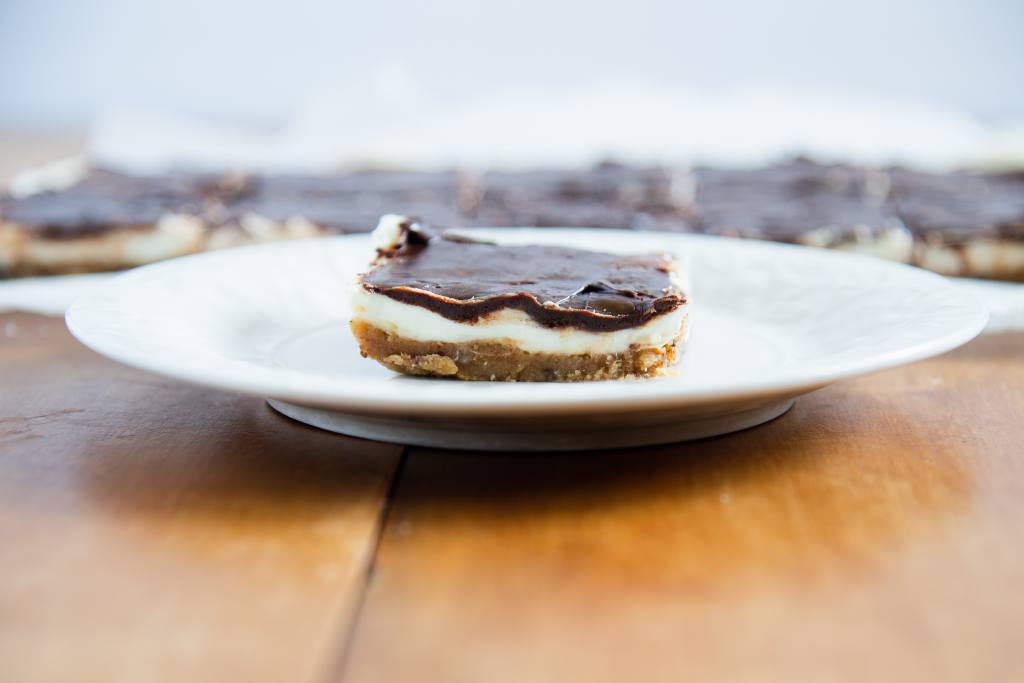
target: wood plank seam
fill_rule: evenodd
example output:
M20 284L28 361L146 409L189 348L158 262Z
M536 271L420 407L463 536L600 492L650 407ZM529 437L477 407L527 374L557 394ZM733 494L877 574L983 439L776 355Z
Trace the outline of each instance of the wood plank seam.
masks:
M354 645L361 618L374 577L384 533L388 523L407 462L409 458L409 447L405 446L393 475L380 512L373 542L373 548L365 568L365 577L348 621L340 636L341 644L336 661L325 668L324 683L334 683L344 680L347 663Z

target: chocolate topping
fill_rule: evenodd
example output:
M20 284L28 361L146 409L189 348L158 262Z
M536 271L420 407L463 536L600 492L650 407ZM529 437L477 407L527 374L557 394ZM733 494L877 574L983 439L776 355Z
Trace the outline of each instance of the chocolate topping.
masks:
M483 205L473 220L473 225L484 227L528 226L535 227L578 227L624 229L687 231L690 227L687 219L681 215L640 211L633 208L601 203L566 203L548 200L517 206ZM420 213L425 216L432 214Z
M278 223L298 218L305 220L328 232L346 233L371 231L381 214L390 212L429 217L434 224L453 227L465 224L457 207L462 178L454 172L398 172L365 171L339 176L268 176L257 180L249 192L224 207L218 218L218 223L236 223L247 215L255 215Z
M223 174L176 172L139 176L92 168L84 179L69 188L26 197L0 196L0 221L42 238L71 239L123 228L148 228L168 214L194 215L210 228L238 226L247 215L278 222L301 219L328 233L367 232L382 213L413 214L440 226L553 226L690 231L831 246L867 241L905 224L921 243L964 244L974 239L1024 239L1024 175L957 173L936 175L899 169L883 171L799 159L754 170L700 169L693 172L606 164L575 171L490 172L476 175L452 171L430 172L368 170L328 176Z
M24 227L41 236L52 239L71 239L104 233L112 230L130 228L149 228L156 224L161 218L170 214L197 215L200 208L194 204L179 202L169 202L157 197L134 197L128 200L100 196L80 195L64 192L48 192L0 204L0 215L6 220Z
M243 180L241 176L188 173L170 173L157 176L132 176L104 169L91 169L83 179L66 189L41 193L19 198L7 197L0 198L0 217L50 239L69 239L125 228L149 228L167 214L184 214L198 216L209 203L237 193Z
M812 232L829 246L874 235L893 228L902 229L900 221L887 199L889 184L885 173L841 165L823 165L803 160L756 170L703 169L697 172L696 210L701 229L708 234L763 238L787 242L805 242Z
M556 202L567 205L577 203L611 205L649 211L672 211L678 208L673 174L661 168L641 168L605 163L586 170L568 171L490 172L483 177L483 202L500 204L511 207L526 206L539 202Z
M605 163L586 170L573 171L491 172L483 176L480 209L472 216L472 224L482 226L590 227L628 229L652 229L687 230L690 220L689 203L682 190L689 178L688 174L657 168L641 168Z
M895 203L901 216L915 235L929 243L956 244L977 238L1018 239L1024 238L1024 177L1020 174L995 174L959 173L940 175L898 169L891 172Z
M238 223L247 215L254 215L276 222L284 222L293 219L302 219L329 233L358 233L371 231L382 213L396 211L418 216L430 217L440 225L454 227L465 224L459 215L451 206L436 202L387 201L379 197L371 197L363 204L356 204L350 198L325 196L270 196L262 195L241 200L218 213L216 224L227 225Z
M408 232L398 247L380 254L372 269L361 278L365 289L407 304L419 306L457 322L472 323L493 312L506 308L521 310L538 323L550 328L569 327L592 331L613 331L639 326L657 316L671 312L686 302L685 296L672 284L668 257L653 254L624 256L569 248L538 245L504 246L449 233L430 237L422 227L406 225Z

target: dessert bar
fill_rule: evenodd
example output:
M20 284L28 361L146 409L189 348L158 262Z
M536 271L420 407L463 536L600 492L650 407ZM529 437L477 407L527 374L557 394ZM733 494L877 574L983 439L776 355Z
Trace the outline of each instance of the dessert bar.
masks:
M687 300L677 263L663 254L619 255L548 245L507 246L448 232L437 235L405 216L383 216L373 236L378 251L369 271L359 277L353 295L351 328L363 354L400 373L474 380L519 381L575 381L654 376L674 363L687 333Z

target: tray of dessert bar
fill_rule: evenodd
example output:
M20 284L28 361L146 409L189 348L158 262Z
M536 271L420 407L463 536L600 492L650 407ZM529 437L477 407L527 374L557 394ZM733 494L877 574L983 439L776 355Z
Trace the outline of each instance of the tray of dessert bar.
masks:
M797 159L757 169L667 169L605 164L582 170L471 173L452 170L431 172L365 170L328 176L224 174L177 172L136 176L82 165L39 174L0 198L0 277L116 270L177 256L230 246L305 237L370 232L382 213L406 214L441 227L579 227L678 232L752 238L865 253L955 276L1024 281L1024 172L935 174L898 168L874 169Z
M120 268L185 255L130 271L77 301L66 314L69 328L85 345L121 362L194 383L266 397L281 413L321 428L374 439L432 446L481 449L572 449L641 445L704 437L754 426L785 413L797 396L835 381L941 353L973 338L984 326L988 314L974 298L917 265L943 273L1014 279L1024 274L1021 258L1024 178L1011 174L930 174L898 169L878 170L797 160L758 170L664 170L605 165L584 171L467 174L369 171L326 177L179 174L139 177L94 169L62 187L0 200L0 262L9 276Z

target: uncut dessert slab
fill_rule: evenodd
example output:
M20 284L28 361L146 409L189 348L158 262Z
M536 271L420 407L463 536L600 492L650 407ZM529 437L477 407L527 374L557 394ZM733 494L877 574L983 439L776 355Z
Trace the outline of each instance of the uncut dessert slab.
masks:
M653 380L617 380L586 383L459 382L398 375L362 356L347 327L352 313L346 294L374 250L368 235L359 235L256 246L197 255L131 271L75 303L66 315L69 328L87 346L118 361L184 381L265 397L280 412L314 426L376 440L443 447L508 450L609 448L668 442L725 433L759 424L785 412L797 396L837 380L934 355L966 342L981 330L988 316L978 303L936 275L884 261L829 251L750 241L676 234L607 230L499 229L474 231L473 235L507 244L600 245L603 252L629 254L665 250L683 259L693 284L693 331L678 367Z
M321 176L178 172L141 176L88 167L26 188L20 185L0 198L0 277L123 269L176 256L244 244L371 231L382 213L404 213L439 227L492 226L579 227L683 232L769 240L864 253L915 265L947 275L1024 281L1024 174L975 172L931 173L899 168L876 168L794 159L753 169L660 167L601 164L589 168L511 172L453 169L434 171L364 170Z

